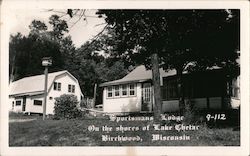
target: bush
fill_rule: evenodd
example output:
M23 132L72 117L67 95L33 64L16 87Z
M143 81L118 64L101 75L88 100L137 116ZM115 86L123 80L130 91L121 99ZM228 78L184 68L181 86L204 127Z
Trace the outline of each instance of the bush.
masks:
M186 105L185 103L184 115L183 113L184 117L184 121L187 125L188 124L192 123L197 122L197 119L195 115L196 110L195 110L191 100L187 100Z
M76 96L74 95L69 95L65 94L55 99L54 115L55 119L71 119L79 117L82 117L83 113L81 110L79 110L77 106L79 103Z
M87 108L88 109L92 108L92 105L93 99L83 98L85 99L82 99L80 104L81 108Z

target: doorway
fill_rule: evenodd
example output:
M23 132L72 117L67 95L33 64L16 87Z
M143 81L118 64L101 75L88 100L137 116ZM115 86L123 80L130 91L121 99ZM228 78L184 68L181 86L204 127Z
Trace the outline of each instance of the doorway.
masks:
M142 102L141 111L150 112L152 111L152 90L151 83L143 83L142 86Z
M26 108L26 96L24 96L23 99L22 111L25 112Z

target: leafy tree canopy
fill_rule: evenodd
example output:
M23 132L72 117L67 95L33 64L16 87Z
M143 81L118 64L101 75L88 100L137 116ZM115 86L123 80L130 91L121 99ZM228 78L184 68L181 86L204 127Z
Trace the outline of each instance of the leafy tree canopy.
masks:
M100 10L96 13L104 16L106 21L115 32L116 33L117 55L126 55L126 58L139 63L150 67L150 57L152 53L157 53L160 57L161 61L160 64L166 69L176 68L174 69L184 70L187 64L191 62L195 62L194 64L202 68L215 65L221 66L227 62L234 62L237 57L236 51L239 50L239 10Z

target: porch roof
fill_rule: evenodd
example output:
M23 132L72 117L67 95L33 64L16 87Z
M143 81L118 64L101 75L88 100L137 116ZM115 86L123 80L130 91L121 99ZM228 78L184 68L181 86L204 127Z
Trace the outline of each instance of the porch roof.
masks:
M152 79L152 71L150 70L146 70L145 66L143 65L141 65L137 67L131 72L127 75L121 79L108 82L107 82L100 84L100 87L108 86L113 85L123 84L127 83L144 82ZM176 75L176 70L170 70L166 72L161 68L159 69L160 73L160 78L169 76Z

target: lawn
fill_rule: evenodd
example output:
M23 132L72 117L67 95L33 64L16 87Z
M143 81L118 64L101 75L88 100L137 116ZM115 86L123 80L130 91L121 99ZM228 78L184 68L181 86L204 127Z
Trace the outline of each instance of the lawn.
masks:
M128 145L133 146L240 146L240 131L234 131L233 127L215 128L209 128L204 124L199 124L199 130L193 131L180 131L180 132L172 130L166 131L155 131L152 125L153 121L121 121L119 122L111 121L107 118L92 118L69 120L56 120L48 119L44 121L42 120L41 116L30 115L32 116L10 113L9 132L9 145L12 146L124 146ZM150 125L149 130L144 131L138 130L122 132L120 131L104 132L101 127L105 125L114 128L121 126L126 127L139 127L139 128ZM102 141L102 135L118 136L139 136L141 141ZM186 135L190 136L190 140L166 140L152 141L152 134L157 134L155 133L165 136L177 136ZM91 125L95 125L96 127L100 127L99 131L90 132L87 128ZM169 126L175 123L168 123Z

